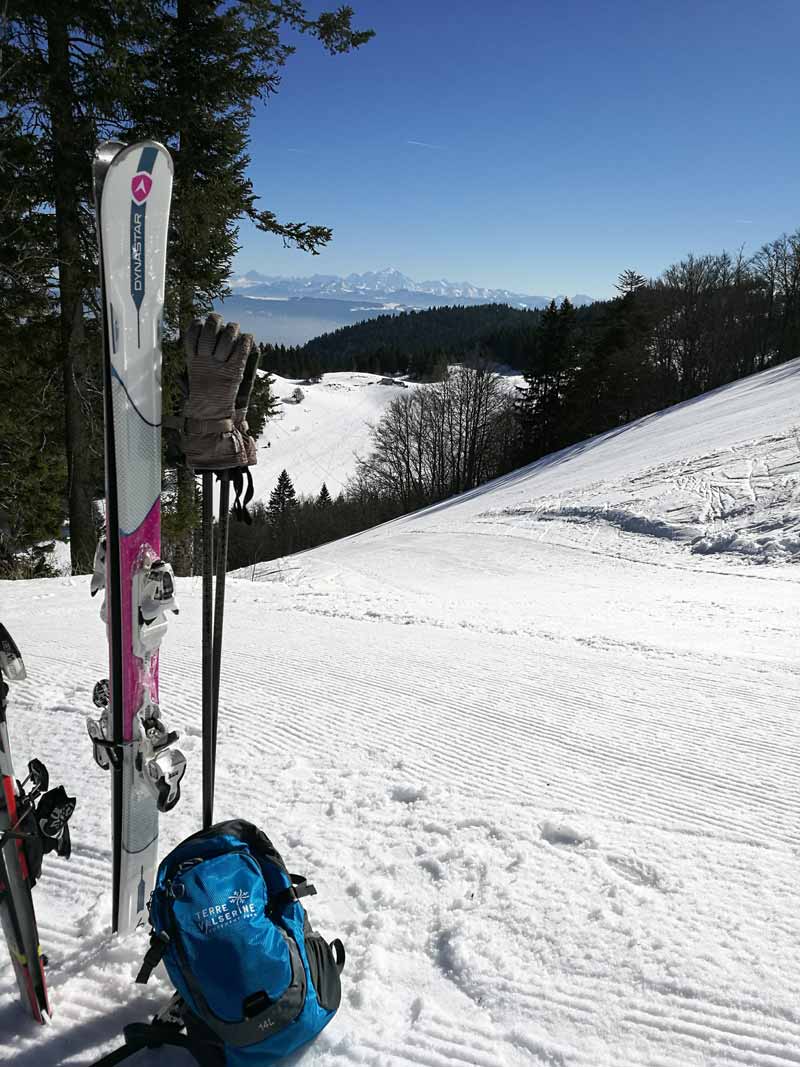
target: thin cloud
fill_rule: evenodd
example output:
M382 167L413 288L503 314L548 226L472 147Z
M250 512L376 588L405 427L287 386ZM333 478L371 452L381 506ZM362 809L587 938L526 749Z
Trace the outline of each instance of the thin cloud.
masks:
M750 219L743 219L742 218L734 220L738 224L753 224L754 220Z
M412 145L433 149L442 150L444 146L416 140L409 140L405 143Z

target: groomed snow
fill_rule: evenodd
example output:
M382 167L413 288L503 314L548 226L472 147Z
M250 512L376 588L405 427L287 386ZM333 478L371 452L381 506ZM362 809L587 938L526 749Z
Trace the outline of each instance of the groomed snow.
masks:
M315 927L348 945L342 1011L296 1064L384 1067L724 1067L796 1067L800 1060L800 922L798 908L800 782L798 524L800 513L800 360L571 448L472 493L324 548L256 568L229 580L216 816L246 816L263 825L293 869L309 875L320 892L308 905ZM52 1026L38 1029L20 1013L8 966L0 978L0 1060L22 1067L87 1064L117 1043L123 1024L148 1017L170 993L160 972L145 989L132 984L146 938L111 938L107 780L94 765L83 723L94 682L104 671L104 635L85 578L0 584L1 616L26 655L30 681L14 686L8 717L17 766L36 753L79 795L70 862L51 858L36 894L55 1010ZM184 800L162 823L164 849L198 828L200 815L200 584L186 579L162 659L162 704L189 757ZM170 1067L191 1062L181 1052L162 1052L140 1061Z

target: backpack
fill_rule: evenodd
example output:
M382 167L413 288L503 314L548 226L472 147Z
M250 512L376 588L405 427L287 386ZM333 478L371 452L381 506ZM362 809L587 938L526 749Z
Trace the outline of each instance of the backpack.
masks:
M302 876L289 874L281 856L263 832L245 820L231 820L191 835L160 863L150 904L151 939L137 982L145 982L162 959L177 992L167 1016L157 1016L152 1024L125 1027L126 1045L98 1062L97 1067L110 1067L141 1048L169 1044L188 1048L203 1067L261 1067L284 1057L315 1037L333 1017L341 1000L340 974L345 962L344 946L338 939L329 944L312 927L300 899L317 892Z

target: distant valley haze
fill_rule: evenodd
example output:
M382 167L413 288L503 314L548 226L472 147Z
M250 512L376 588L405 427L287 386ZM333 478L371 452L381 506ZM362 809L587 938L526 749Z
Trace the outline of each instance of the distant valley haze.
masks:
M439 306L501 303L520 308L543 308L554 298L560 303L565 294L542 295L518 293L502 288L486 288L464 281L451 281L443 279L417 281L392 266L380 270L343 276L322 273L305 276L266 275L254 270L234 276L230 283L232 295L224 301L216 302L215 309L228 318L237 321L259 341L288 345L303 344L315 336L383 314L393 314ZM575 294L568 298L577 305L591 303L593 298L585 294Z

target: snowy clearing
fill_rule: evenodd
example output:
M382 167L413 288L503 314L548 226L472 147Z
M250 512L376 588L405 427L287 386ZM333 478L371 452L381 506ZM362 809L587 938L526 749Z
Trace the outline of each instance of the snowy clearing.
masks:
M357 457L365 457L370 453L372 427L378 423L390 403L398 396L428 385L362 372L328 372L320 382L308 385L303 382L272 375L274 394L282 401L278 417L269 421L258 443L258 462L252 469L255 499L267 502L282 470L286 468L298 495L317 496L324 481L333 497L343 490L356 469ZM525 381L521 375L505 374L504 380L511 391ZM305 396L298 405L291 398L298 387Z
M800 1064L800 922L797 905L800 791L799 360L563 451L465 496L320 549L270 563L230 580L221 699L216 817L245 816L264 826L293 869L309 875L320 891L308 908L315 926L348 946L342 1011L315 1044L290 1062L316 1067L357 1064L373 1067L720 1067ZM149 1017L170 992L161 970L146 988L132 984L147 939L110 937L108 781L94 765L84 726L93 684L105 671L105 637L84 577L0 584L3 618L26 657L30 679L12 689L8 724L17 763L38 754L78 797L70 862L51 858L35 896L56 1016L40 1029L22 1015L8 966L0 979L0 1060L21 1067L88 1064L119 1041L122 1024ZM189 759L183 801L161 821L164 851L200 825L200 586L180 581L181 609L162 648L162 705ZM191 1062L172 1050L135 1061L165 1067Z
M252 470L256 500L267 502L282 470L286 469L297 493L317 496L324 481L333 497L337 496L355 471L357 455L367 455L370 443L370 425L378 422L388 404L401 392L402 386L380 385L382 375L354 372L326 373L321 381L311 385L273 375L273 393L282 401L278 417L270 421L258 443L258 463ZM292 393L299 386L305 398L299 405L291 400Z

